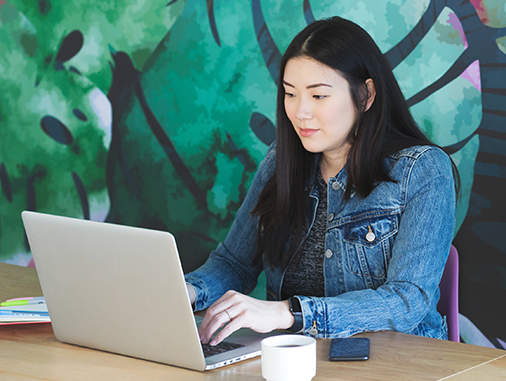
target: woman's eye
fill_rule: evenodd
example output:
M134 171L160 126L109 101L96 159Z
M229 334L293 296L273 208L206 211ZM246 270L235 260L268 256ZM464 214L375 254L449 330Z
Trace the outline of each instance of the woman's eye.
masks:
M313 98L318 100L326 98L326 96L324 95L313 95Z
M285 96L288 97L294 97L294 94L292 93L285 92Z

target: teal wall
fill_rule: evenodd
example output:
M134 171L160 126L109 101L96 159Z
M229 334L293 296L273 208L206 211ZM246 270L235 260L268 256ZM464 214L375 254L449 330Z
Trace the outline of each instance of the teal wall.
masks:
M19 213L24 209L171 231L178 241L185 272L198 267L226 233L274 134L277 63L293 36L312 20L337 15L356 21L371 34L391 64L417 121L428 136L451 153L462 178L462 195L459 202L455 243L461 256L461 335L465 341L502 348L506 339L505 315L506 279L506 244L500 239L505 226L506 148L506 5L504 0L361 0L356 1L256 0L229 2L224 0L105 1L0 0L0 261L25 265L31 260ZM262 295L262 281L255 294Z

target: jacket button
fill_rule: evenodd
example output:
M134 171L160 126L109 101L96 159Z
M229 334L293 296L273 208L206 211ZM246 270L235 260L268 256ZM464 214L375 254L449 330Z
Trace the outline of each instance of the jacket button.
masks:
M327 249L325 253L326 258L330 258L329 259L333 256L333 254L332 250L328 249Z
M328 221L331 222L333 220L335 215L332 213L331 212L328 216Z
M337 190L341 187L340 186L337 182L333 182L332 184L332 188L335 190Z

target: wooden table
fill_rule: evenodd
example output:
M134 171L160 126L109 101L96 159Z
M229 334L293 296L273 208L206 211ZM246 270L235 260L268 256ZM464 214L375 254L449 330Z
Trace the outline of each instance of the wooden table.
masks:
M50 324L0 326L0 381L53 380L57 381L144 380L262 380L260 358L253 359L219 369L202 373L128 357L61 343L54 338ZM318 360L316 381L321 380L444 380L455 381L480 380L493 381L506 379L506 351L452 342L431 339L392 332L382 332L359 335L371 338L371 359L363 362L331 362L327 360L330 340L318 340L317 345ZM0 263L0 300L14 297L42 295L35 270Z

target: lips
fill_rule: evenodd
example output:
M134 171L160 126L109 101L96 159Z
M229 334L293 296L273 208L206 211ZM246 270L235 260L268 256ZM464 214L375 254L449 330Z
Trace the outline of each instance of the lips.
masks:
M300 128L299 131L301 136L304 137L310 137L317 133L319 131L316 129L308 129Z

